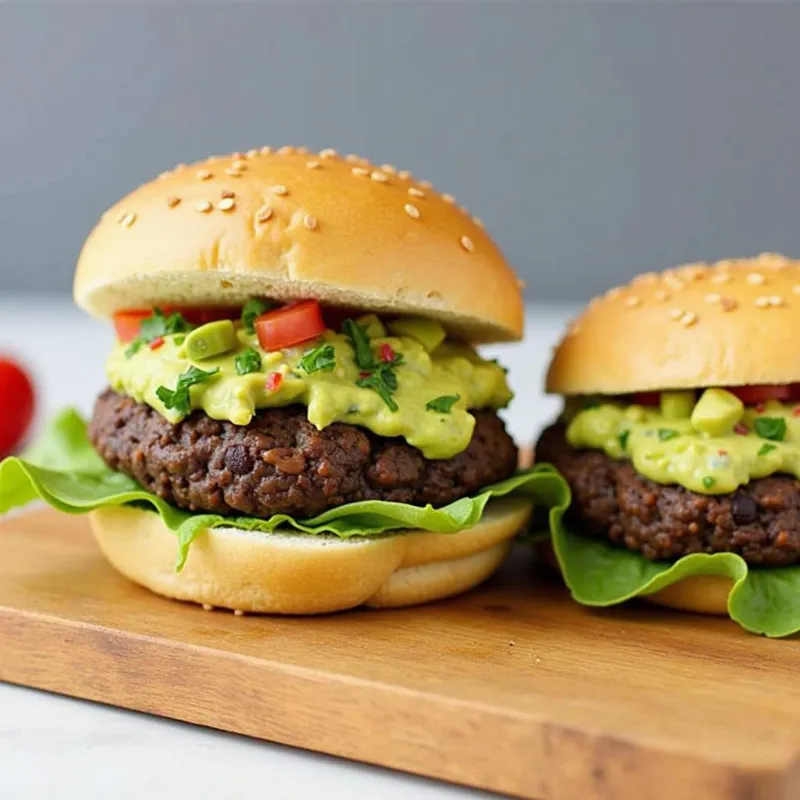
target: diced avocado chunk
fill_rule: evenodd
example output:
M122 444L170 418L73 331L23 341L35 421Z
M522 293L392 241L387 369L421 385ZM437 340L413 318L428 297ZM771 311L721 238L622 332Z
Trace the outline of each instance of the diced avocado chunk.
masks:
M662 415L667 419L677 420L690 418L695 404L695 394L691 391L671 391L669 392L662 392L660 398L660 406Z
M705 390L695 406L691 416L691 424L695 430L717 436L729 433L741 418L744 412L744 405L735 395L722 389L713 388Z
M187 334L184 344L188 358L192 360L202 360L223 354L233 349L236 345L237 341L234 324L231 320L219 320L202 325Z
M356 323L364 330L370 339L382 338L386 336L386 329L382 321L374 314L368 314L360 316L356 319Z
M446 339L446 333L443 327L436 321L419 317L408 317L400 318L389 322L388 326L391 332L398 336L408 336L415 339L421 343L427 352L432 352Z

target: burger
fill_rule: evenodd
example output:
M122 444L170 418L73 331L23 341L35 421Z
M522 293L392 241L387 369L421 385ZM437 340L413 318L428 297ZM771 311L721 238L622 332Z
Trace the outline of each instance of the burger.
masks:
M164 596L242 612L321 613L363 605L380 607L410 605L459 593L486 579L500 564L538 499L547 500L560 481L550 469L518 471L518 451L497 413L512 397L503 367L477 354L477 343L520 339L524 322L520 283L478 220L411 174L349 155L270 147L180 166L135 190L105 213L81 251L74 282L74 300L91 316L112 321L117 339L106 364L108 387L97 399L89 425L70 409L58 417L38 446L0 467L0 510L40 497L68 513L88 512L92 530L107 560L126 577Z
M575 600L590 606L609 606L637 597L687 611L728 615L748 630L776 637L800 631L800 365L792 336L800 330L800 263L772 253L753 258L690 265L660 273L646 273L592 301L558 345L546 378L547 390L565 397L563 415L540 436L536 458L553 463L569 484L573 500L556 514L551 538L555 559Z

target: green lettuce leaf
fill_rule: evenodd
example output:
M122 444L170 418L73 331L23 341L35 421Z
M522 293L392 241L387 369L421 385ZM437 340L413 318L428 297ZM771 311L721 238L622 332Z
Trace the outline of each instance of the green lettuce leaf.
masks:
M183 567L192 541L203 529L222 526L267 532L289 527L306 534L330 534L343 538L378 535L388 531L412 528L435 532L457 532L478 523L490 498L516 493L527 495L537 504L548 506L561 500L566 489L563 479L551 466L540 465L487 488L475 497L463 498L439 509L390 502L368 501L352 503L329 510L311 519L298 520L282 513L265 520L249 517L224 517L212 514L193 514L176 508L144 490L133 480L108 468L93 449L87 437L86 424L76 411L67 409L54 419L36 444L20 457L7 458L0 463L0 513L39 499L66 513L84 513L100 507L138 502L150 505L177 536L178 548L177 570Z
M784 637L800 632L800 567L764 568L751 569L739 555L733 553L693 554L681 558L674 562L651 562L632 551L611 546L606 540L576 534L564 524L564 514L571 500L568 494L551 508L550 515L553 548L566 583L574 599L583 605L604 607L618 604L636 597L647 596L689 576L706 575L727 576L734 582L728 598L728 615L746 630L771 637Z

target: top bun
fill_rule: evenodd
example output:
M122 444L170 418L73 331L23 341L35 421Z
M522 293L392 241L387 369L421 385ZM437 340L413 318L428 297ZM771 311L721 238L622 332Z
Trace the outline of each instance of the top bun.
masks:
M74 285L75 302L94 316L108 317L118 310L176 305L238 305L253 295L284 300L315 298L329 304L388 313L414 313L436 318L452 331L472 341L512 340L521 337L523 322L521 285L480 222L454 203L453 197L432 191L430 185L388 165L377 167L355 156L340 157L330 149L313 155L304 148L283 147L276 151L267 147L177 167L128 195L107 212L91 234L80 255Z
M547 391L566 395L613 394L674 389L790 383L800 381L800 365L796 340L800 334L800 262L769 252L755 258L724 260L712 265L694 264L662 272L642 274L625 287L613 289L592 301L582 315L572 324L556 351L547 376Z

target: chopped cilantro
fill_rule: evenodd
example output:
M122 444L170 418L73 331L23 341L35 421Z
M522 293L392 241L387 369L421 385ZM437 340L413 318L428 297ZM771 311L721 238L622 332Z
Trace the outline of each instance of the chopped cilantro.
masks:
M759 456L763 456L777 449L776 445L768 443L764 443L759 450L757 454Z
M353 320L348 318L343 324L343 331L350 341L354 351L356 364L363 370L371 370L374 366L374 359L366 330Z
M299 365L308 375L318 371L331 371L335 366L335 348L331 345L323 345L314 348L306 352L300 360Z
M763 438L775 441L782 441L785 436L787 427L784 418L760 417L755 420L754 425L756 432Z
M716 481L715 477L709 476L705 476L702 480L703 485L706 489L710 489L715 485Z
M619 440L620 446L623 451L626 449L627 444L630 434L630 430L626 430L620 433L618 438Z
M248 348L235 356L234 361L236 371L238 375L245 375L261 370L262 362L260 354L252 348Z
M453 395L442 395L426 403L426 410L438 412L438 413L449 414L454 404L460 399L460 395L457 394Z
M243 306L241 316L241 321L244 328L247 333L251 334L255 333L254 326L255 319L268 309L268 305L264 302L256 298L251 298L246 301Z
M141 321L138 336L131 343L125 352L127 359L131 357L145 344L165 336L189 332L194 327L178 312L173 312L167 316L160 309L155 308L150 316Z
M356 381L356 385L362 388L368 388L374 390L383 400L392 412L396 412L399 407L392 397L392 393L397 390L397 379L395 374L389 365L378 365L374 371Z
M660 441L667 441L676 437L679 435L677 430L665 428L659 428L657 434Z
M218 367L210 371L205 371L192 365L188 370L179 376L175 389L171 390L162 385L157 388L156 394L167 409L173 409L184 415L188 414L191 409L189 390L191 386L203 382L219 372Z

